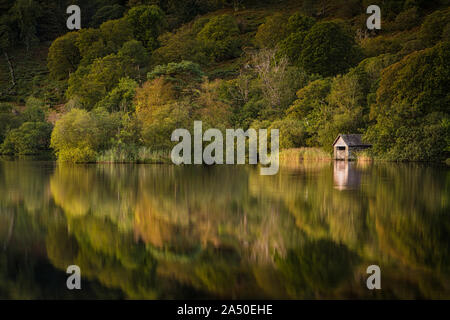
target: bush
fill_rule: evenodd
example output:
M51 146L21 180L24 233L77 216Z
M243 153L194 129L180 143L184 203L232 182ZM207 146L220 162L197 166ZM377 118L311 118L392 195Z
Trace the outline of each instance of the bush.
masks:
M114 114L110 114L100 108L90 112L85 111L87 110L73 109L56 122L53 132L51 135L51 146L54 150L59 160L63 161L78 162L88 162L95 161L97 153L109 148L111 144L111 138L115 136L115 132L119 126L120 119Z
M0 145L4 140L9 130L14 129L20 126L22 120L21 120L20 116L17 115L13 113L13 105L6 103L0 103Z
M11 130L7 135L2 145L1 152L5 154L32 155L36 155L49 150L50 138L52 128L51 124L44 122L24 122L19 128Z
M80 147L64 149L58 152L58 159L59 161L75 163L91 163L96 161L97 153L92 149L88 146L80 146Z
M292 118L284 118L286 119L274 121L270 126L269 130L274 129L279 129L280 139L280 148L285 149L298 147L306 145L306 133L303 126L301 122Z

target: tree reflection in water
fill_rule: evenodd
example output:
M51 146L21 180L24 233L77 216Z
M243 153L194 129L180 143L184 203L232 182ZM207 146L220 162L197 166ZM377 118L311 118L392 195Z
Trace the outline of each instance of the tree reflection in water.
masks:
M449 172L447 168L408 164L366 164L338 162L307 162L281 169L277 176L260 176L257 168L244 166L184 167L149 165L90 165L68 166L40 162L2 161L0 165L0 287L0 298L75 298L81 296L60 288L65 282L65 270L70 263L80 265L84 279L83 298L375 298L449 298L449 205ZM375 293L365 287L366 267L371 264L381 265L383 289Z

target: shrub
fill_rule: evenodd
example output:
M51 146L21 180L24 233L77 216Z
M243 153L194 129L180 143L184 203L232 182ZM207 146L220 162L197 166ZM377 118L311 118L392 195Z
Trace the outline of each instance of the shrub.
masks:
M2 154L36 155L49 150L50 138L52 128L51 124L44 122L24 122L19 128L11 130L7 135L1 148Z
M105 150L110 147L111 139L119 126L119 120L115 114L112 115L101 109L97 109L91 112L85 110L73 109L56 122L54 129L51 135L51 147L54 149L59 160L63 161L78 162L89 162L94 161L98 152Z

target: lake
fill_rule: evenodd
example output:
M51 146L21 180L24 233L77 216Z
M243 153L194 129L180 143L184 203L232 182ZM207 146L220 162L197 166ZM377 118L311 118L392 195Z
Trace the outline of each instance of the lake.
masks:
M304 162L280 168L279 175L261 176L257 167L243 166L191 166L179 167L168 165L59 165L53 162L16 160L2 160L0 164L0 299L139 299L202 299L206 298L311 299L431 299L450 298L450 167L419 164L322 162ZM66 268L75 264L81 268L82 290L68 290ZM381 290L368 290L366 268L377 264L381 270Z

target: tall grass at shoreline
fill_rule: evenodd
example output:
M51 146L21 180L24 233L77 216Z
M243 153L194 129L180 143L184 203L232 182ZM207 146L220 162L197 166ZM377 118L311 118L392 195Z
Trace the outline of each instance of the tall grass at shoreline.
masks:
M301 160L314 160L318 161L331 160L332 158L330 154L319 148L309 148L304 147L300 148L285 149L280 151L280 164L285 165L295 163L297 163Z
M154 150L150 148L144 147L138 148L125 148L113 148L101 153L97 158L97 163L140 163L157 164L170 163L170 151L166 150Z

